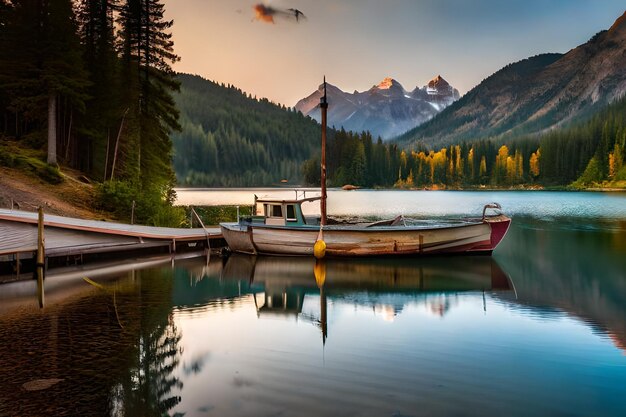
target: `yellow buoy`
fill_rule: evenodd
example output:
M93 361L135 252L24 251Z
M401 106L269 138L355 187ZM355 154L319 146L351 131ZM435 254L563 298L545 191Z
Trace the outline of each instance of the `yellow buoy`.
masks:
M315 258L320 259L324 258L326 249L326 243L322 240L320 239L315 242L314 247L314 254Z

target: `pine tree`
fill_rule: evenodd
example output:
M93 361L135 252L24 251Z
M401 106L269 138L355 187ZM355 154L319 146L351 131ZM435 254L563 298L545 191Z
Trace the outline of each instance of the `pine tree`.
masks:
M118 0L81 0L78 13L79 31L84 48L84 61L92 82L89 91L90 98L87 104L87 111L80 123L84 133L84 138L74 149L76 164L79 168L91 172L95 178L108 179L111 168L117 135L125 109L120 100L120 92L121 88L119 62L116 49L116 38L114 28L114 14L118 8Z
M57 164L57 139L58 129L56 125L59 110L58 105L61 98L68 98L70 107L81 112L85 110L86 90L89 83L83 64L81 48L77 32L77 26L71 0L42 1L42 21L43 25L41 53L41 80L48 97L48 153L47 160L49 164Z
M33 127L41 128L45 123L46 96L41 94L41 61L40 52L42 35L41 31L42 23L41 13L42 2L38 0L14 0L10 6L4 9L5 15L0 38L0 90L5 96L6 108L5 112L10 112L15 122L10 124L11 132L18 140L28 130Z
M170 65L180 59L173 51L173 42L168 31L173 26L173 21L164 20L164 5L158 0L128 0L121 8L119 22L122 28L122 48L124 64L124 77L128 87L125 100L130 110L127 147L133 155L127 155L136 161L128 161L128 172L145 187L167 187L173 185L174 175L171 165L172 146L169 134L181 128L178 122L179 114L171 93L180 89Z
M1 38L0 86L9 97L7 109L15 114L15 136L19 137L24 130L37 129L47 125L48 137L47 145L48 155L48 163L56 164L57 160L56 148L59 141L58 134L66 135L64 119L68 112L74 109L80 112L84 110L85 92L88 82L81 58L81 46L76 33L76 22L71 0L13 0L12 5L11 18L3 26L3 34ZM20 117L24 123L19 123ZM57 120L62 123L57 126Z

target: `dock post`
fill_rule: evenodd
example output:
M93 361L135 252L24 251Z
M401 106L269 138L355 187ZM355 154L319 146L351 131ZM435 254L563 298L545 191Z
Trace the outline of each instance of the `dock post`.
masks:
M44 271L45 249L44 226L44 219L43 208L39 206L38 211L38 236L37 251L36 266L37 276L38 298L40 308L43 308L44 302L44 288L43 284L44 278Z

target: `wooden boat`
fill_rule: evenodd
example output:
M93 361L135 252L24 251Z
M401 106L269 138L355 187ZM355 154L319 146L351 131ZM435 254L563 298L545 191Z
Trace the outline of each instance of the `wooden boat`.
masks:
M328 225L326 213L326 167L325 158L327 109L326 84L324 79L324 92L320 104L322 119L321 166L321 197L287 200L254 200L255 215L242 219L235 223L220 223L223 235L230 249L235 252L254 254L315 256L320 259L326 255L339 257L421 255L459 253L476 254L490 254L504 237L510 224L510 219L502 214L486 216L486 209L501 209L497 203L485 205L481 219L463 219L456 222L407 224L406 219L400 216L394 219L369 224L341 225ZM321 215L317 217L305 217L302 210L302 203L319 201ZM262 214L256 215L258 203L262 205Z
M319 197L288 200L263 199L256 202L263 207L262 214L240 219L238 222L220 224L222 233L230 249L235 252L253 254L312 256L314 246L321 230L326 244L326 255L340 257L418 255L462 253L473 254L490 254L504 237L510 224L510 219L502 214L487 216L486 210L500 207L494 204L485 205L482 218L440 222L415 222L400 216L395 219L366 224L338 225L321 225L320 217L304 216L301 203L319 200Z

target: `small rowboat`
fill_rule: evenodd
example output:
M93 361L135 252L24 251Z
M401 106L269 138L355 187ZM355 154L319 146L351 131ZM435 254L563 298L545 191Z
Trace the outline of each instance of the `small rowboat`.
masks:
M510 224L510 218L498 212L488 216L487 210L499 210L500 206L495 203L485 205L481 218L438 221L416 221L399 216L393 219L370 223L320 225L320 216L304 216L302 209L302 203L318 201L320 197L287 200L265 199L256 201L255 207L262 206L262 214L240 219L238 222L220 224L223 235L230 249L235 252L253 254L313 256L314 246L322 229L326 246L325 255L336 257L389 256L412 256L459 253L472 254L490 254L505 236Z

